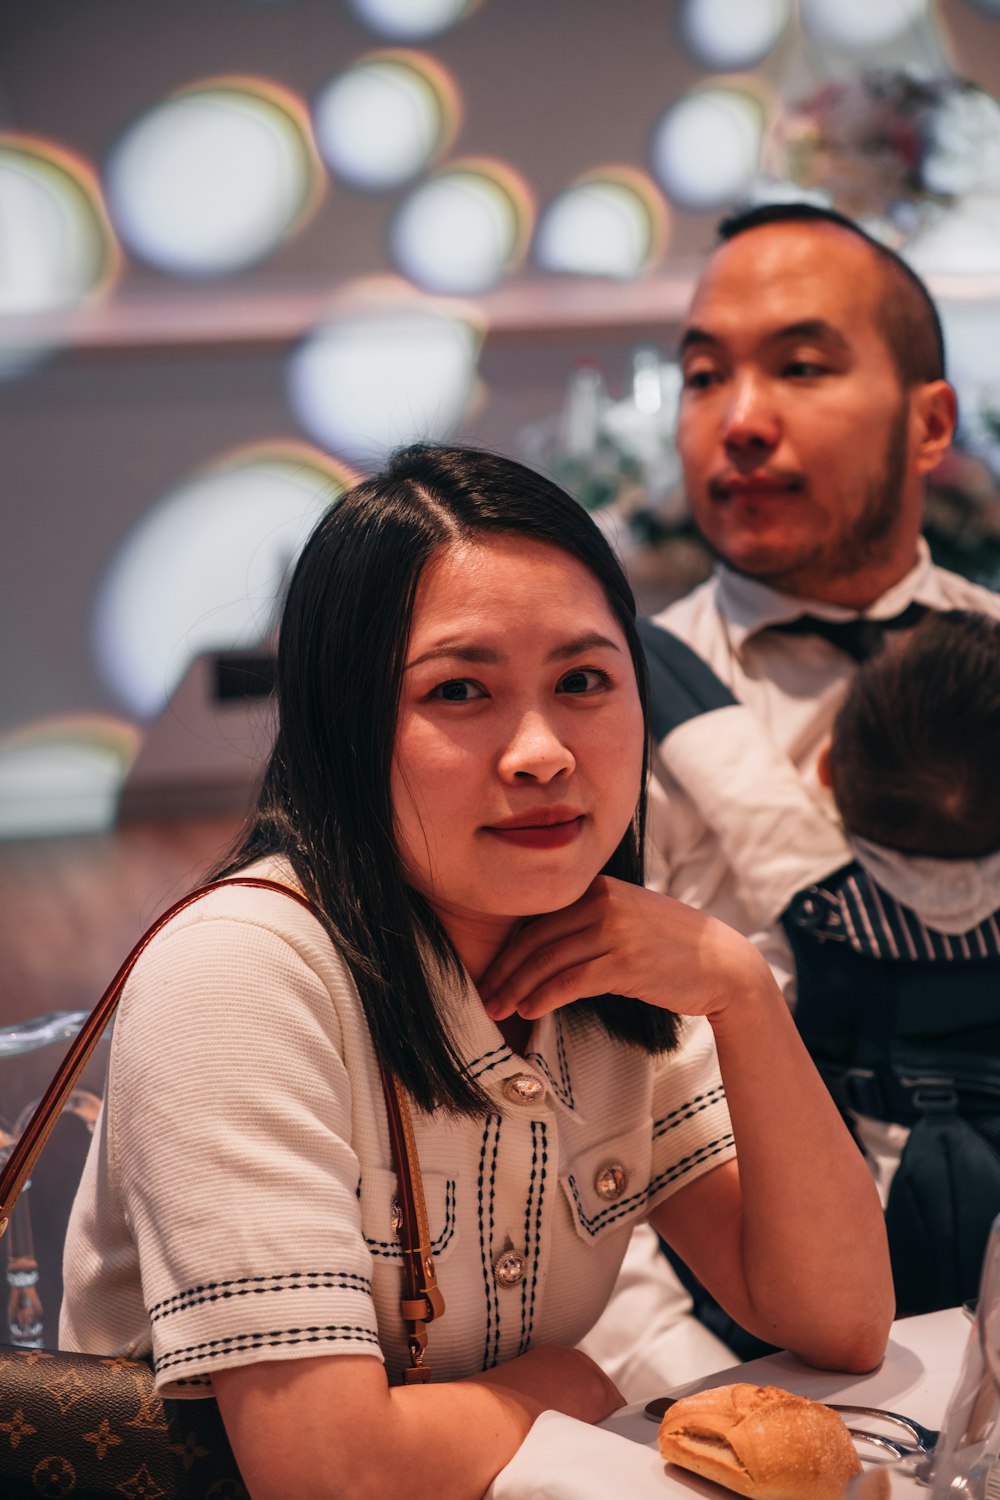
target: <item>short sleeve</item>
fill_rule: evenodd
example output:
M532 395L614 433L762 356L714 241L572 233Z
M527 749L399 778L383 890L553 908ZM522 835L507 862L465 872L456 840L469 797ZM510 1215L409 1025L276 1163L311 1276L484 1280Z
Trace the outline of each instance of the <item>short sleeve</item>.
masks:
M352 1086L341 1052L340 1024L334 996L290 938L257 923L222 916L203 918L157 939L132 980L116 1026L109 1084L108 1161L138 1253L143 1299L152 1327L152 1352L158 1388L168 1395L209 1383L211 1371L261 1360L343 1352L380 1355L371 1290L371 1264L360 1221L358 1159L352 1147Z
M702 1018L687 1018L682 1021L680 1046L659 1060L653 1082L653 1150L649 1205L651 1209L694 1179L735 1156L735 1144L711 1026Z

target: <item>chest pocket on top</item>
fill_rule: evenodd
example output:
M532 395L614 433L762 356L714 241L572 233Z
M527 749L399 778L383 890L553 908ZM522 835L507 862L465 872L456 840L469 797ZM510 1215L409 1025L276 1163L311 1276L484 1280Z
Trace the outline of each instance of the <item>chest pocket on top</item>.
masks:
M592 1242L602 1235L632 1224L643 1216L648 1202L652 1155L652 1124L648 1121L624 1134L580 1149L568 1158L560 1178L578 1236L586 1242Z
M394 1207L397 1197L397 1181L395 1173L389 1170L377 1168L367 1172L361 1181L360 1194L362 1229L366 1243L372 1255L385 1260L400 1261L401 1255L394 1218ZM455 1242L457 1226L457 1182L443 1173L423 1172L422 1179L431 1239L431 1249L435 1260L446 1261Z

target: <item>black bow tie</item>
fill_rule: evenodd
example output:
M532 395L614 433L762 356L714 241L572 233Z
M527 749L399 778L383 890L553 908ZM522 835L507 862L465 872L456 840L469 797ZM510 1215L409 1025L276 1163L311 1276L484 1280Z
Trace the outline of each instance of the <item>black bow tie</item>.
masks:
M836 621L805 614L793 620L769 625L768 630L789 634L820 636L859 663L866 661L881 649L885 632L908 628L918 623L928 612L927 606L913 601L898 615L884 619L858 618Z

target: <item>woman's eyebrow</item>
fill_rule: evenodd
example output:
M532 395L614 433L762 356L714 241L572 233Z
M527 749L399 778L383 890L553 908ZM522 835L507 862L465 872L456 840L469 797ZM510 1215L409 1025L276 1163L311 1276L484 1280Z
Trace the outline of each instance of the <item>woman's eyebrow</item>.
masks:
M587 632L550 651L546 657L547 661L561 660L571 658L585 651L599 647L603 647L619 652L620 648L614 641L596 632Z
M448 658L476 664L503 665L509 660L503 653L493 648L455 642L446 642L431 648L406 664L406 671L432 660ZM546 662L569 659L587 650L601 647L620 652L620 647L616 643L598 632L586 632L551 650L546 657Z
M447 642L427 650L407 664L405 670L409 670L428 661L443 658L450 658L480 664L494 665L501 664L506 658L499 652L492 648L471 645L464 645L458 642Z

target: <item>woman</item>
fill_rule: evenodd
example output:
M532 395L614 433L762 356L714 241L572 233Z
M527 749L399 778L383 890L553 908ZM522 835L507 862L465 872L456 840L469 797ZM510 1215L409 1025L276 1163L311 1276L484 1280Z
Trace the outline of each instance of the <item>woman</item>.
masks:
M411 448L337 504L307 543L290 586L280 641L278 734L252 826L227 872L253 870L302 887L322 922L280 894L243 889L213 893L170 924L139 963L117 1021L107 1103L68 1236L63 1337L69 1347L153 1353L161 1392L215 1395L251 1495L479 1497L547 1406L594 1423L620 1404L616 1390L575 1345L604 1307L632 1227L647 1215L742 1324L818 1363L863 1370L880 1359L892 1310L881 1213L863 1164L806 1058L767 968L744 940L722 925L640 886L646 748L643 669L627 582L598 530L563 492L514 462L461 449ZM446 1315L429 1329L435 1383L405 1388L392 1170L376 1056L397 1075L416 1104L416 1134ZM709 1019L728 1096L728 1114L707 1027L677 1023L674 1013Z

